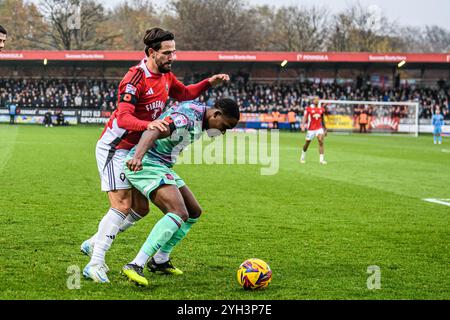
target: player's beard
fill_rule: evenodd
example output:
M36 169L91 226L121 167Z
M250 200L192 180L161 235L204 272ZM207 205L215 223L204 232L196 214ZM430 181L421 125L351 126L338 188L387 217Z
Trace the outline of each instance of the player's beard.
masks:
M171 71L171 63L168 62L164 64L159 64L158 67L159 72L162 73L167 73Z

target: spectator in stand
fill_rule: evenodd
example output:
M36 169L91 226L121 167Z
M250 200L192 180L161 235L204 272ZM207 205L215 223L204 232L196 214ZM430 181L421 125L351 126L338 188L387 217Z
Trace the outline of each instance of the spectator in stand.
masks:
M76 108L80 108L82 106L83 100L80 95L81 94L77 94L77 95L74 99L74 104Z
M286 113L291 109L300 114L304 112L305 108L308 104L310 96L322 95L323 99L340 100L401 101L416 101L420 103L419 117L423 119L431 119L432 113L432 106L437 105L441 106L441 113L446 119L450 119L449 107L450 93L448 86L443 80L433 88L419 88L412 85L401 84L398 88L392 87L380 87L373 85L362 75L358 85L349 83L339 84L335 82L330 83L303 81L270 84L253 82L244 74L238 74L233 77L235 81L207 90L198 99L211 106L217 98L228 96L239 102L241 112L268 113L275 109L282 113ZM117 88L116 79L111 81L91 79L67 79L63 80L53 79L0 79L0 105L5 106L5 101L16 100L18 108L28 107L35 108L87 108L111 111L115 109L117 100ZM408 108L397 108L386 113L401 118L408 117ZM201 75L186 75L186 83L197 81ZM338 114L351 114L349 108L341 107Z

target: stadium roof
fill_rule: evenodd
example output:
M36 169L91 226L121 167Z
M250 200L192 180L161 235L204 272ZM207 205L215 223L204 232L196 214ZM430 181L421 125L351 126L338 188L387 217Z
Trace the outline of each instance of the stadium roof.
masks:
M437 63L450 64L450 54L434 53L365 53L343 52L279 52L235 51L177 51L177 61L201 61L242 62L280 62L286 60L289 62L312 63L316 62L321 63L331 62L336 63L397 63L403 61L410 63ZM143 51L4 51L0 53L0 60L29 61L43 60L74 61L137 61L143 58Z

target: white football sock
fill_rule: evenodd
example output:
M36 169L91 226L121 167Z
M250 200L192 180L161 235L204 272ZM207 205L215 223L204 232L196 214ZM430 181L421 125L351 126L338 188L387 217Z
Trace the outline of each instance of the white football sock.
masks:
M92 236L92 237L87 240L90 244L91 246L95 246L95 243L98 232L96 233Z
M304 160L305 160L306 156L306 152L302 150L301 159Z
M96 240L92 256L89 264L104 264L106 251L108 251L119 230L119 225L124 221L126 217L123 213L116 209L110 208L99 224L99 228L97 233Z
M123 232L125 231L130 227L134 225L134 223L142 219L143 217L137 213L132 209L130 209L130 213L128 214L126 218L119 226L119 232Z
M159 264L166 262L169 260L169 253L163 252L160 250L158 250L156 254L153 257L156 263Z
M143 267L147 262L149 258L149 255L148 255L143 251L141 249L135 258L131 263L132 264L139 265L137 266Z
M324 161L324 154L320 154L320 162Z
M133 226L135 222L136 222L143 218L142 216L137 213L132 209L131 209L125 220L120 224L119 229L119 233L126 231L129 227ZM87 240L92 245L90 246L94 246L98 232L97 233Z

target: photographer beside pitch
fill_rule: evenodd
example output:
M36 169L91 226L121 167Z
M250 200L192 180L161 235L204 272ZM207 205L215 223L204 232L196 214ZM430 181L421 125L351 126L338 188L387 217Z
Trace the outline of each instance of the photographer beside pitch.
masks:
M167 123L162 120L155 120L160 116L169 96L179 101L191 100L197 98L202 92L215 85L229 80L229 76L224 74L218 74L192 85L184 86L171 71L172 64L175 59L175 42L173 33L159 28L153 28L146 31L143 41L145 45L145 58L136 66L131 67L120 83L118 91L118 106L107 123L96 146L96 158L101 181L102 190L108 193L110 208L99 223L97 234L82 243L81 250L84 254L91 256L90 261L83 270L83 275L97 282L110 282L106 274L109 270L105 262L105 256L117 234L126 230L149 212L148 200L132 187L125 176L124 167L124 161L129 152L138 142L143 132L147 130L157 130L165 132Z
M164 271L156 265L154 257L155 253L166 260L165 264L177 274L182 274L182 271L172 265L169 256L174 247L183 239L200 217L202 210L194 195L188 187L172 168L175 164L179 153L190 144L201 137L205 130L210 137L217 136L236 126L240 117L239 107L234 100L225 98L217 100L212 108L191 102L185 102L171 108L159 118L165 121L167 130L163 131L155 129L146 131L142 136L137 146L133 148L127 156L125 172L126 176L132 185L163 212L164 216L156 223L134 260L123 267L122 272L128 279L139 285L147 286L148 282L143 273L145 263L151 272Z

